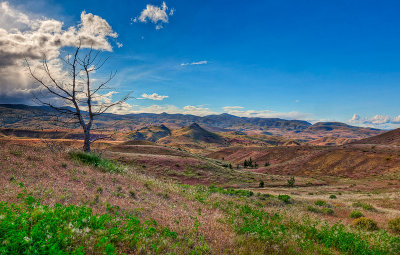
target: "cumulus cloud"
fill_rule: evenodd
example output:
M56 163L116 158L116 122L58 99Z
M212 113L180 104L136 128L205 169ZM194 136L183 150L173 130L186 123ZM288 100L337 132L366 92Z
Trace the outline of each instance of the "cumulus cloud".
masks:
M60 59L62 48L70 46L76 46L80 42L82 48L92 47L97 50L112 51L112 47L108 39L118 37L106 20L96 15L82 11L80 18L80 22L77 26L65 27L63 22L58 20L45 18L34 18L14 8L7 2L1 2L0 8L0 100L4 101L11 98L17 100L24 100L38 88L34 85L24 65L24 58L28 59L32 67L36 68L40 66L40 61L44 56L48 59L48 63L53 73L59 77L65 74L62 67L62 62Z
M179 64L182 66L195 65L201 65L206 64L209 62L205 60L201 61L188 63L183 63Z
M391 123L396 124L400 124L400 115L399 115L395 117L391 120Z
M347 121L350 123L356 125L363 126L365 127L370 126L378 128L393 128L397 127L400 122L400 115L397 116L392 118L391 116L387 115L376 115L372 117L362 117L358 114L354 114L350 120Z
M390 116L384 115L376 115L370 118L361 118L358 114L354 114L350 120L349 121L350 123L357 124L368 124L372 125L377 126L390 123L391 121L391 120Z
M169 21L169 16L170 16L174 15L175 11L175 9L171 8L168 14L168 8L165 2L163 2L160 7L149 4L145 6L147 7L141 12L140 16L133 19L133 22L140 22L145 23L150 22L154 24L157 30L163 28L163 23L168 23Z
M311 114L298 112L297 111L287 112L276 112L269 110L244 110L244 107L238 106L225 106L227 107L223 107L223 110L229 114L241 117L251 117L270 118L274 118L293 119L291 120L298 119L309 119Z
M166 98L168 98L168 96L158 95L157 93L149 94L147 94L145 93L140 96L142 97L137 99L145 99L156 100L161 101Z

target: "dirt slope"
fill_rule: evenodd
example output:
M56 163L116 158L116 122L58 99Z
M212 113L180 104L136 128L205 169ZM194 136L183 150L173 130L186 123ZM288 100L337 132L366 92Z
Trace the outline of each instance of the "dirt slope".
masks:
M354 142L357 144L374 144L389 145L393 145L400 146L400 129L394 129L396 130L389 131L379 135L364 139Z

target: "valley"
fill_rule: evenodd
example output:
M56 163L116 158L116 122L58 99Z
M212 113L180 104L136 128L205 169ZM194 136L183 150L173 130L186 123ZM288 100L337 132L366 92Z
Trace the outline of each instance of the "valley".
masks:
M277 127L272 127L262 132L242 129L232 130L221 129L222 123L211 128L194 122L186 126L161 121L155 125L133 126L121 130L103 129L93 133L94 137L105 137L93 144L94 154L78 152L82 145L82 137L78 129L50 127L52 121L44 122L39 129L27 119L23 127L16 122L0 129L0 168L2 172L0 200L30 209L24 205L29 197L45 208L76 205L78 210L88 207L96 215L117 217L122 222L126 221L121 215L132 211L139 222L154 220L154 231L162 231L155 235L148 235L149 239L138 237L134 245L122 238L106 240L106 244L119 252L138 254L145 250L156 253L197 254L328 254L395 254L400 251L398 232L391 222L400 217L399 191L400 185L400 152L398 130L384 131L338 124L314 124L295 134L284 127L278 128L283 135L272 134ZM95 247L94 254L104 249L91 243L104 239L103 232L93 232L90 240L67 232L87 245ZM372 228L361 221L373 221ZM174 237L164 235L166 228ZM11 210L3 204L0 210ZM143 231L149 231L145 225L140 225ZM130 230L121 230L122 236ZM375 242L383 238L387 241Z

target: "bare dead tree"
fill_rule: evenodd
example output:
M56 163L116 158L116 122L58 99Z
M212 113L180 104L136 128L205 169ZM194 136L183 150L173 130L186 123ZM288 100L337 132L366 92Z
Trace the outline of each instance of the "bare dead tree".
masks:
M99 92L112 89L108 85L115 76L117 72L111 72L107 78L100 82L93 82L92 74L102 68L109 58L103 58L99 57L100 51L94 50L92 47L83 52L80 45L75 49L73 54L69 55L63 60L68 71L68 79L57 78L50 69L48 61L45 56L41 62L40 75L34 70L26 59L26 63L31 76L38 84L41 89L41 92L45 92L45 95L34 95L37 102L42 105L47 106L54 110L61 118L66 119L66 122L75 124L83 128L84 140L83 150L86 152L91 152L91 143L105 137L92 137L91 132L95 118L104 113L112 107L120 105L129 99L129 94L117 101L113 102L106 102L100 99Z

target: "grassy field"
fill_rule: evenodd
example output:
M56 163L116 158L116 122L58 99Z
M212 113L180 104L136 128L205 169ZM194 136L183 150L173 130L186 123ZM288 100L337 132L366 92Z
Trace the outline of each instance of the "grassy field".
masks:
M36 252L43 254L271 254L400 254L400 222L395 220L400 214L396 184L398 180L395 174L360 180L344 178L322 177L318 180L296 177L292 188L288 186L289 176L259 174L224 166L225 162L206 158L177 150L150 148L143 156L152 157L158 154L170 160L187 160L189 165L193 165L191 160L208 165L207 169L195 168L185 173L186 167L175 167L191 177L168 176L168 169L161 170L164 163L158 161L154 164L139 162L135 151L124 153L114 150L100 150L101 154L86 154L75 151L71 145L61 142L50 144L31 140L1 139L0 144L0 167L2 175L0 184L0 254L30 254ZM258 187L261 179L265 187Z

